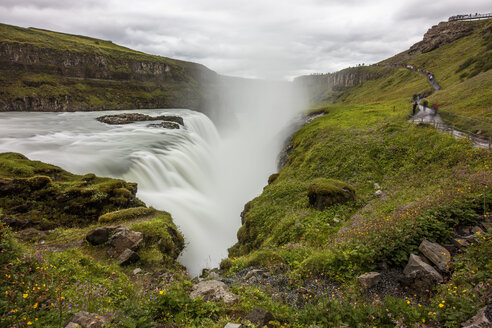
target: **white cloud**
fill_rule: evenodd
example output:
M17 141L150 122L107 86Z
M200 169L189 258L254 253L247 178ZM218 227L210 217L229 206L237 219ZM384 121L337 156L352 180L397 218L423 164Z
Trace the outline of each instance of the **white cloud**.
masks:
M308 73L334 71L363 62L370 63L384 59L408 48L415 42L421 39L427 29L450 16L461 13L488 12L489 2L484 0L468 0L465 5L461 0L404 0L397 2L386 0L265 0L142 0L138 1L122 0L85 0L74 3L66 0L3 0L0 4L0 21L19 26L32 26L105 39L142 51L169 57L199 62L222 74L252 77L284 78Z

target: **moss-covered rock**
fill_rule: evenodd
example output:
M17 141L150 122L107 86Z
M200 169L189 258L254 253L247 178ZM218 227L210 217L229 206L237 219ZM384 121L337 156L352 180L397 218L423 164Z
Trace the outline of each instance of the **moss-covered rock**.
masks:
M111 212L101 215L98 220L99 223L108 223L124 221L132 220L141 217L150 215L156 212L156 210L152 208L140 207L136 207L134 208L130 208Z
M308 187L307 194L309 199L309 203L317 209L321 210L338 203L343 203L355 199L355 189L351 186L341 181L332 179L319 178L312 181Z
M137 184L109 178L99 178L92 174L82 176L72 174L56 166L36 161L32 161L20 154L14 153L2 153L0 157L0 207L6 217L27 221L29 226L44 229L49 229L59 225L66 226L86 225L95 222L102 214L126 208L145 206L142 202L136 198Z

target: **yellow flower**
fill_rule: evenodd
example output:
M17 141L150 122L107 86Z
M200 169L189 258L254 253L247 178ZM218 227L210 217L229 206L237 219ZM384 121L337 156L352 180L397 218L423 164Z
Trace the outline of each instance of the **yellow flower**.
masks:
M410 301L407 301L407 304L410 304Z
M442 304L439 304L440 309L441 308L444 307L444 304L440 303Z
M6 291L5 294L8 295L8 291Z
M31 325L33 324L29 321L28 320L27 325Z
M33 306L34 310L35 309L38 307L38 303L35 303Z
M422 322L425 323L427 321L424 319L422 319Z
M22 298L27 298L28 296L28 294L26 293L22 295L24 297Z
M160 293L159 294L161 295L165 292L162 290L158 292Z

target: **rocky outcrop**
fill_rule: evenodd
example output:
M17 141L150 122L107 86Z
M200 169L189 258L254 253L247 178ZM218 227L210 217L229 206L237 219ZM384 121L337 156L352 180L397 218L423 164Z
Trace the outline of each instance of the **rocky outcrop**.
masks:
M239 301L239 297L234 294L229 292L229 287L224 283L220 281L214 280L209 280L207 281L203 281L193 286L193 290L190 294L190 298L194 299L198 297L202 297L206 301L219 302L223 301L225 305L230 305L235 303Z
M357 279L363 291L366 291L373 287L377 285L381 279L381 274L376 272L369 272L371 273L366 273L358 277Z
M423 40L415 44L409 49L408 54L410 55L429 52L468 35L472 34L476 26L473 22L442 22L434 26L425 33Z
M166 122L171 122L179 124L184 126L184 121L182 117L178 116L168 115L162 115L154 117L145 114L137 113L121 113L123 114L109 115L102 116L95 118L100 122L112 125L126 124L143 121L158 121L160 120Z
M86 236L86 239L90 244L95 246L100 245L106 243L109 239L110 235L114 232L115 228L105 227L101 228L97 228L88 232Z
M363 66L357 67L349 68L333 73L309 75L297 77L294 82L306 90L311 102L314 103L323 101L336 100L340 92L352 87L354 87L364 82L377 79L393 71L393 68L384 67L378 68L374 67Z
M331 179L319 178L314 180L308 187L307 194L309 200L309 204L320 210L321 210L338 203L343 203L355 199L355 190L349 185L341 181Z

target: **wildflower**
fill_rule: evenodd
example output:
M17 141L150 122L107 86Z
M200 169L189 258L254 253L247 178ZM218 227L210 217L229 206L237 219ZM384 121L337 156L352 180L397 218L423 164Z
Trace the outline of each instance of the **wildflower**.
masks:
M161 295L165 292L162 290L158 292L160 293L159 294Z
M28 294L26 293L22 295L24 299L28 297Z
M33 322L29 321L28 320L27 325L32 325L32 323Z
M440 303L442 304L439 304L440 309L441 308L444 307L444 304Z
M38 307L38 303L35 303L33 306L34 310L35 309Z

